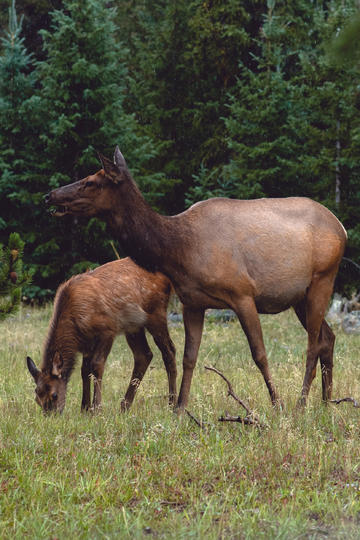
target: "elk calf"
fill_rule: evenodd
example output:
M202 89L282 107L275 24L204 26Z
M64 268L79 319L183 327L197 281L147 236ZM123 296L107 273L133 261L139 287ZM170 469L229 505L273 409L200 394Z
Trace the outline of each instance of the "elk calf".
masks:
M137 389L153 357L145 335L145 328L150 332L162 355L168 378L170 404L174 401L176 393L176 374L175 347L169 336L167 325L167 308L171 291L171 282L161 273L150 273L136 265L129 257L106 264L90 272L74 276L59 287L55 298L54 309L44 349L41 370L37 369L31 358L27 358L28 368L36 383L36 402L46 411L62 411L65 403L67 385L74 367L77 352L83 353L83 361L81 370L83 386L81 409L90 409L90 375L94 380L93 408L98 407L101 403L101 385L106 360L109 354L114 340L117 335L124 333L134 356L134 367L129 386L121 405L123 411L131 406Z

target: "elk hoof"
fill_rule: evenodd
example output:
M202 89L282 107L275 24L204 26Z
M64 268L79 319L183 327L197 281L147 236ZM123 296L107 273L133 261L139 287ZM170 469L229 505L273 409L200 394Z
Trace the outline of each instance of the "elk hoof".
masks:
M173 409L174 413L180 418L184 416L184 414L186 411L185 407L181 405L177 404L176 404Z
M124 399L122 401L121 400L120 409L122 413L127 412L130 407L130 406L129 402Z
M283 400L281 398L277 398L273 403L274 408L281 412L285 411L285 406Z
M298 401L297 404L297 409L304 409L306 405L306 400L307 402L306 396L301 396Z

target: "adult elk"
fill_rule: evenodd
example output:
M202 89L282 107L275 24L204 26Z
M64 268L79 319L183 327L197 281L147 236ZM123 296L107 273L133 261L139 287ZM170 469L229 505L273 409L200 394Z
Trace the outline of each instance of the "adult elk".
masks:
M130 258L108 263L90 272L74 276L59 287L56 295L53 314L45 344L41 369L37 369L31 358L27 358L28 368L36 383L36 402L46 411L55 410L61 412L64 407L68 382L75 364L76 353L80 352L84 355L81 371L83 386L81 409L90 409L90 376L94 379L93 408L101 405L101 386L105 363L116 335L124 333L134 356L134 366L132 376L122 404L122 410L129 408L133 401L137 389L153 357L146 339L145 328L149 331L161 352L167 373L169 385L169 401L173 403L176 393L176 375L175 348L168 333L167 324L167 308L171 291L171 283L165 276L159 273L152 274L136 265Z
M51 191L46 197L46 202L57 207L55 215L100 216L106 221L126 252L140 265L151 270L159 270L169 277L184 307L185 341L182 382L177 405L181 409L187 405L191 381L201 340L205 308L230 308L234 310L247 337L253 358L263 375L274 405L280 400L270 373L258 313L277 313L293 307L308 336L306 367L300 402L305 404L316 370L317 359L320 358L322 377L322 395L324 400L331 398L334 335L324 318L338 268L346 243L346 231L335 216L324 206L310 199L297 197L277 199L239 200L216 198L197 203L181 214L169 217L158 215L145 201L130 174L123 156L117 146L113 161L100 155L103 169L75 183Z

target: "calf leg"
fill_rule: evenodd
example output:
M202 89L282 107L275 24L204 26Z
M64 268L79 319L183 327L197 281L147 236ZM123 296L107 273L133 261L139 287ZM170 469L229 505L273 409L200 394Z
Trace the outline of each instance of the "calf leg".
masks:
M113 338L109 338L102 341L96 346L91 363L91 367L92 373L94 377L94 385L93 408L94 410L100 407L102 399L102 379L106 360L111 350L113 342Z
M125 411L130 408L135 396L138 387L143 378L148 367L152 359L153 355L146 338L144 328L135 333L126 333L126 340L133 353L134 359L134 366L129 385L124 398L121 403L121 410Z
M169 389L169 403L170 405L174 404L176 396L176 382L177 372L175 355L176 351L174 344L169 335L167 324L166 316L160 316L156 313L150 317L147 324L147 328L153 337L154 340L161 353L167 374Z
M243 298L232 306L237 315L244 332L247 338L254 362L260 370L262 374L269 392L273 405L282 405L279 396L273 383L268 364L259 316L255 304L254 299L250 296Z
M185 331L185 344L183 362L183 375L177 406L178 410L183 410L187 406L191 383L194 368L196 364L197 357L202 335L205 309L193 308L187 306L183 306L183 316Z

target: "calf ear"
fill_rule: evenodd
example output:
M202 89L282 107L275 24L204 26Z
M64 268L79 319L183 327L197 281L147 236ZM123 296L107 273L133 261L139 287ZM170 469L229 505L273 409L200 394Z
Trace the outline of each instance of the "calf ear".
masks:
M59 378L61 378L62 374L63 362L63 360L59 352L55 352L52 363L52 367L51 374Z
M99 153L98 152L98 156L102 165L103 170L104 170L107 177L115 183L119 183L123 180L122 176L121 169L116 164L106 157Z
M28 355L26 359L27 361L28 370L34 379L36 383L40 372L40 370L38 370L35 364L32 359L31 359Z

